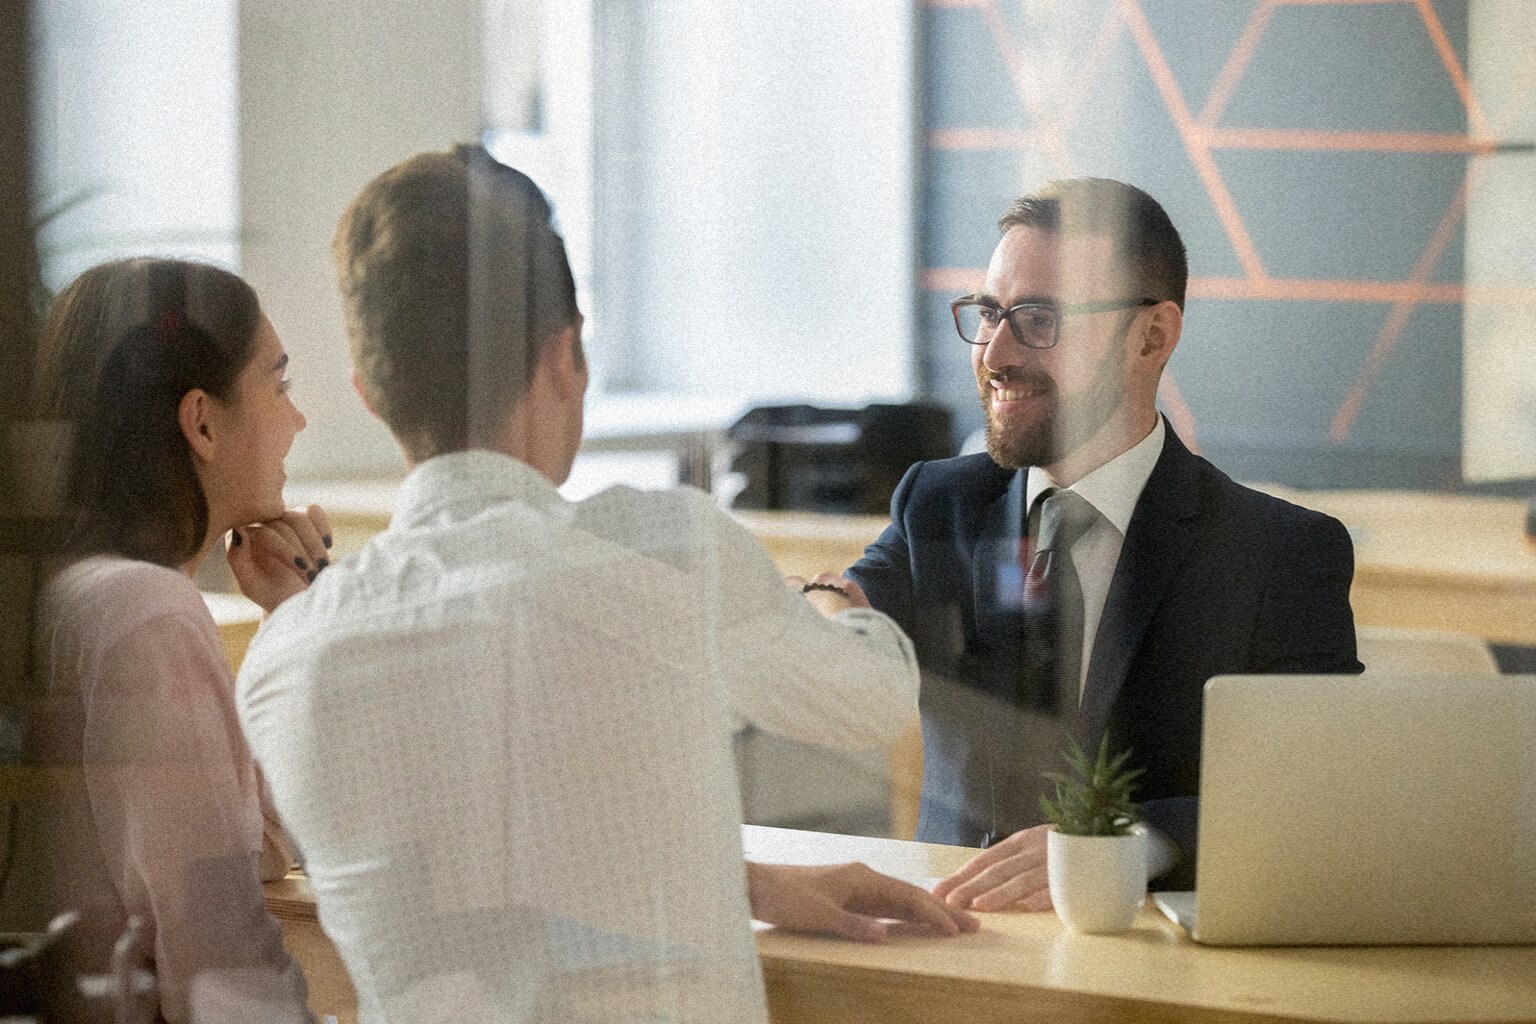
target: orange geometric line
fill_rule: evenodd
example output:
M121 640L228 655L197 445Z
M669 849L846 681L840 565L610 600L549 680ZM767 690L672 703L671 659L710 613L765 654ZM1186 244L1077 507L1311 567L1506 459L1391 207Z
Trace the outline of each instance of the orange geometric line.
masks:
M1248 129L1216 128L1201 133L1206 146L1216 149L1316 151L1320 150L1431 153L1491 154L1497 150L1497 142L1474 140L1463 134L1441 133Z
M1339 444L1347 438L1359 416L1369 389L1404 331L1419 303L1414 299L1406 299L1394 305L1382 327L1360 371L1336 413L1329 431L1331 440ZM1423 285L1431 277L1452 240L1465 214L1472 175L1470 169L1443 215L1430 240L1413 269L1410 279L1413 284Z
M1245 272L1254 279L1263 279L1266 275L1255 245L1245 227L1235 204L1210 153L1202 144L1174 76L1162 53L1138 0L1120 0L1127 24L1142 51L1149 70L1182 139L1186 149Z
M1062 118L1063 129L1074 125L1089 92L1106 65L1122 27L1122 22L1118 15L1118 8L1112 5L1107 10L1100 23L1087 57L1081 65L1065 100Z
M1437 14L1429 0L1416 0L1417 10L1464 106L1468 117L1468 134L1486 137L1489 133L1479 104L1470 87L1466 74Z
M1028 150L1046 143L1045 133L1033 131L979 129L936 129L928 132L927 141L929 148L943 150L973 151L978 150Z
M1196 435L1196 422L1192 411L1184 399L1172 373L1166 367L1159 381L1158 396L1178 436L1194 454L1201 454Z
M1072 160L1064 138L1053 129L1052 120L1034 95L1034 90L1026 72L1023 60L994 0L984 0L978 6L1012 78L1020 100L1034 121L1043 138L1043 147L1056 166L1058 173L1071 174Z
M1205 128L1214 127L1225 109L1241 77L1251 60L1275 8L1274 0L1261 0L1255 7L1238 40L1211 89L1205 105L1198 118L1199 124Z

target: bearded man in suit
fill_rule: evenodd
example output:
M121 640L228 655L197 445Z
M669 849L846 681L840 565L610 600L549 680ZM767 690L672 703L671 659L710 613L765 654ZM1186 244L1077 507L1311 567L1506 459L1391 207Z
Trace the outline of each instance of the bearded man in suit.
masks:
M1137 794L1150 827L1149 874L1161 888L1193 886L1203 685L1218 673L1359 672L1349 592L1354 567L1351 541L1339 522L1237 484L1184 445L1155 406L1159 380L1181 336L1187 273L1184 245L1162 206L1139 188L1101 178L1058 181L1009 205L982 290L952 303L957 331L968 344L986 419L987 453L913 465L893 495L891 525L846 575L914 638L924 670L921 697L925 766L918 840L986 848L935 890L955 905L977 909L1048 908L1041 772L1060 768L1070 740L1092 754L1103 736L1145 770Z

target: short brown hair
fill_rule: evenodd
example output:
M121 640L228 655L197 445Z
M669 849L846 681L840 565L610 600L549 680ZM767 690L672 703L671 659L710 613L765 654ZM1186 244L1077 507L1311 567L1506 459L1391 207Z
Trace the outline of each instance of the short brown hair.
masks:
M481 146L459 146L451 151L417 155L375 177L355 198L342 217L333 242L354 367L366 399L415 461L485 443L497 437L510 411L524 395L546 344L577 317L574 283L561 237L552 229L549 203L532 179L495 161Z
M40 338L33 404L38 418L69 424L71 434L61 553L70 558L108 551L174 568L186 563L202 546L208 530L208 507L178 415L182 396L198 388L220 401L233 401L236 378L256 355L255 337L262 313L253 289L236 275L213 266L176 260L140 258L105 263L80 274L53 302Z
M1182 310L1185 302L1188 275L1186 248L1163 207L1142 189L1111 179L1087 177L1052 181L1038 191L1013 201L998 223L1001 233L1017 226L1034 227L1057 235L1101 234L1111 236L1138 293L1133 297L1175 302Z

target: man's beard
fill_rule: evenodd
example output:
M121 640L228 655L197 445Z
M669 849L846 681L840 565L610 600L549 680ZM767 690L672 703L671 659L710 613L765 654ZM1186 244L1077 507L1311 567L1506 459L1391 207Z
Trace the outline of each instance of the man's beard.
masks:
M1007 433L991 409L991 376L979 382L985 421L986 450L1000 467L1013 469L1054 463L1056 424L1061 402L1055 384L1044 372L1022 374L1010 374L1003 377L1007 383L1037 390L1051 404L1047 414L1037 422Z
M1125 399L1124 368L1125 352L1123 344L1114 344L1093 373L1092 382L1084 392L1069 400L1063 400L1055 381L1042 371L1023 371L978 378L978 384L985 418L986 445L989 455L1000 467L1011 469L1052 466L1080 447L1110 419ZM1046 415L1036 422L1005 433L1006 421L1000 423L991 410L992 380L1000 378L1007 384L1038 392L1049 404Z

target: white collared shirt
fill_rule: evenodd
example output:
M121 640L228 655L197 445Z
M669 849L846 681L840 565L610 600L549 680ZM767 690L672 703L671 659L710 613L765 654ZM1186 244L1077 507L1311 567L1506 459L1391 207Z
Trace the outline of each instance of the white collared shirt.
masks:
M285 821L302 848L324 922L357 987L364 1020L765 1020L763 992L749 918L739 828L741 810L731 743L733 719L803 740L853 747L889 743L917 716L917 669L909 641L877 611L851 611L826 621L787 586L762 547L702 492L614 489L571 503L529 466L494 453L470 450L425 461L403 484L390 528L276 610L251 644L237 685L241 718Z
M1083 695L1097 632L1107 595L1134 510L1162 451L1166 428L1160 414L1152 431L1140 442L1068 487L1089 502L1101 515L1072 547L1071 554L1081 585L1084 603L1084 626L1080 681L1080 701ZM1042 468L1030 467L1027 477L1025 510L1031 509L1042 491L1057 486Z

